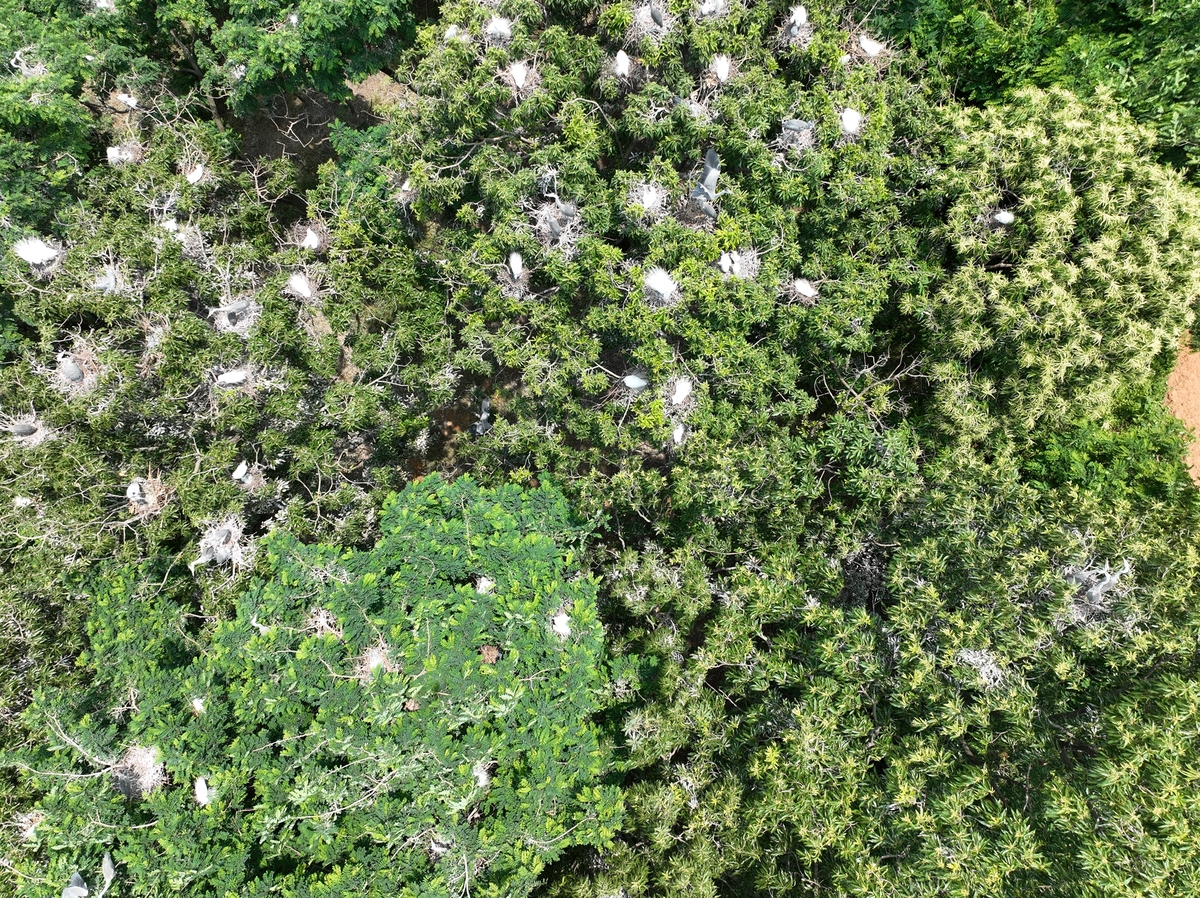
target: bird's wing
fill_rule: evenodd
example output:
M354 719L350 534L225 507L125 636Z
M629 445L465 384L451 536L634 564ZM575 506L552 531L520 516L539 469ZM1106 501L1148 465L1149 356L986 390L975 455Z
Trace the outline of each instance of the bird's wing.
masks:
M704 162L704 168L702 180L711 195L715 190L720 168L720 163L719 158L714 150L711 147L706 154Z

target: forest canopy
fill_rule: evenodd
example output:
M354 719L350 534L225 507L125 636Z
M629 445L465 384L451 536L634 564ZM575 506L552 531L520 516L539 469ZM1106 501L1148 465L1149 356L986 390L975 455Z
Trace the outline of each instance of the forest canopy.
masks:
M1165 383L1200 297L1200 197L1137 90L1042 75L1094 33L1059 10L968 26L944 9L757 3L452 2L414 12L397 4L25 6L0 31L15 60L0 97L10 169L0 169L0 305L5 363L0 375L1 708L0 895L111 894L690 896L807 895L1193 895L1200 867L1197 493L1183 460L1188 433L1163 405ZM373 108L313 119L371 73ZM1147 25L1126 33L1168 60L1174 50ZM1024 28L1040 37L1020 59L1000 50Z

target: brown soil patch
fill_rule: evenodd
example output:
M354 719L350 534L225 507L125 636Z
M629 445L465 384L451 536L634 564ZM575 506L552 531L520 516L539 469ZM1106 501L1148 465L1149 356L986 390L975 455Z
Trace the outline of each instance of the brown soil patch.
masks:
M1170 411L1196 433L1200 433L1200 353L1188 349L1189 335L1184 333L1175 367L1168 379L1167 385L1166 402ZM1186 460L1194 482L1200 483L1200 441L1194 437L1190 443Z
M410 91L383 72L377 72L358 82L346 82L354 97L350 104L360 112L383 113L387 107L401 104L414 95ZM366 109L360 107L365 103Z

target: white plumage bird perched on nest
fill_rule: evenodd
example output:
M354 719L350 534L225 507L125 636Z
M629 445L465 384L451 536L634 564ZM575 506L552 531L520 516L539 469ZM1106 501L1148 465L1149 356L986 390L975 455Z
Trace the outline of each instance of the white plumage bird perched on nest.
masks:
M34 267L44 267L59 257L59 250L40 238L34 237L28 237L16 241L12 247L12 252L24 261Z

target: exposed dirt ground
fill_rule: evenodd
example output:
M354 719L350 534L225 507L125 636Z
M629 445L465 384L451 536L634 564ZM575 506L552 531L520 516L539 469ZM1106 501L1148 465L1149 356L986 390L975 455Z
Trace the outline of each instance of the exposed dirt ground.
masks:
M1166 403L1173 414L1200 435L1200 353L1188 349L1188 335L1184 334L1176 365L1168 379ZM1193 480L1200 484L1200 439L1193 438L1189 448L1187 461Z

